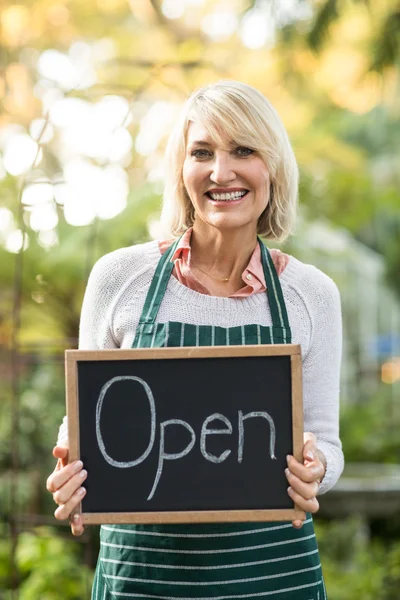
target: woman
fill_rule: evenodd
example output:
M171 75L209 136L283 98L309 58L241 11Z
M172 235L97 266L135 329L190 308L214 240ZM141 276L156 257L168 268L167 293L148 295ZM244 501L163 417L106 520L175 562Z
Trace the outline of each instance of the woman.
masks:
M239 82L223 81L194 92L185 105L167 149L168 168L162 222L173 239L124 248L103 257L93 269L85 295L81 319L80 348L89 349L159 346L221 345L227 329L242 326L244 344L277 343L302 344L305 439L302 464L288 456L288 495L308 514L305 522L134 526L102 526L101 549L93 589L92 599L131 598L202 598L225 599L266 597L293 600L324 600L326 596L311 515L319 509L316 496L332 488L342 471L343 459L338 432L338 406L341 341L340 299L335 284L317 269L277 251L268 251L256 235L278 240L287 237L293 225L298 189L298 170L288 137L276 112L260 92ZM86 492L82 485L87 475L81 462L67 465L68 449L62 447L61 440L52 453L60 460L47 485L59 505L54 515L61 520L72 514ZM75 535L83 532L81 518L76 514L70 522Z

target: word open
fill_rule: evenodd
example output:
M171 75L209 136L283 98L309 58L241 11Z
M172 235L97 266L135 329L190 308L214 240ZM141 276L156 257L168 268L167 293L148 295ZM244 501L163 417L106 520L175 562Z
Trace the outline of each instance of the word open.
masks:
M156 406L151 388L142 378L134 376L117 376L108 381L103 386L100 392L96 407L96 435L99 448L105 460L111 465L118 468L129 468L134 467L145 461L152 451L156 440L157 424ZM143 387L149 404L150 412L150 425L149 440L146 450L137 458L130 461L117 461L108 454L104 442L100 425L102 407L107 393L112 386L127 380L138 383ZM182 419L172 418L159 423L159 438L158 463L157 470L152 488L147 499L152 500L163 472L164 462L168 460L178 460L189 454L196 442L196 433L190 424ZM220 413L213 413L206 418L201 426L199 444L201 453L205 460L217 464L226 460L231 453L231 449L227 449L218 456L211 453L207 450L207 438L212 435L232 435L234 429L230 420L224 415ZM276 434L274 421L267 411L255 411L244 414L242 410L238 410L238 431L237 460L239 464L243 461L244 449L244 422L251 418L262 418L269 424L269 455L271 459L275 459L275 448ZM190 440L180 452L170 453L165 451L167 432L174 427L183 427L189 432ZM224 427L214 428L217 422Z

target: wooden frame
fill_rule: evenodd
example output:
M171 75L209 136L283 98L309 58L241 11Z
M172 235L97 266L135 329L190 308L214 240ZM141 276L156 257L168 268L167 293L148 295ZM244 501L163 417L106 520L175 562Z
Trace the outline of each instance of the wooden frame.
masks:
M291 344L226 346L170 348L97 350L93 351L77 350L66 350L65 355L66 381L66 395L68 422L69 450L69 463L80 459L79 434L79 420L77 363L85 361L107 361L114 360L123 361L142 360L208 358L262 356L290 356L291 364L291 378L292 414L293 456L302 463L303 436L302 367L301 350L300 345ZM266 521L288 521L305 518L305 512L296 505L292 509L192 511L151 512L82 513L82 506L80 503L78 512L82 514L83 524L124 523L188 523Z

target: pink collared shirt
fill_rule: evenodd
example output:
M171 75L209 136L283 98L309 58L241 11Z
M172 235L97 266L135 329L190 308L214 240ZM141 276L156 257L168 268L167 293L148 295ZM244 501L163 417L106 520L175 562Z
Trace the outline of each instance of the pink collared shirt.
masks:
M178 245L172 258L174 265L173 274L178 281L187 287L203 294L211 295L209 290L197 279L191 267L191 252L190 241L192 228L189 228L182 237ZM229 297L247 297L251 295L266 291L266 284L261 259L261 251L258 243L255 248L248 264L241 276L245 285ZM289 255L283 253L277 249L269 250L277 272L278 276L282 273L289 261ZM159 248L162 255L168 249L175 240L159 241Z

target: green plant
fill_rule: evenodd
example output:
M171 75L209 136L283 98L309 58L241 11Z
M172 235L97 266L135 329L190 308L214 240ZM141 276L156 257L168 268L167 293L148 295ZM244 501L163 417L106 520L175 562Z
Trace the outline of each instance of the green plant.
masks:
M50 528L38 528L33 532L20 534L18 545L17 556L17 563L21 574L24 579L19 590L21 600L59 600L62 594L63 600L81 600L88 597L93 575L89 569L81 564L80 548L76 541L68 541L56 536Z
M82 547L76 540L63 539L52 527L39 527L29 532L21 533L18 540L16 560L20 583L18 590L18 596L19 600L77 600L89 599L93 575L92 571L86 566L82 564ZM0 590L5 593L0 597L6 599L11 598L10 565L10 540L2 539L0 543Z
M319 544L321 559L329 600L398 600L400 585L400 543L387 544L381 539L370 539L368 524L359 517L353 517L344 520L332 521L328 523L316 522L316 532Z
M347 462L367 462L400 463L400 442L398 433L400 425L400 415L389 394L382 393L369 399L366 403L345 405L342 409L341 418L341 436L344 453Z

